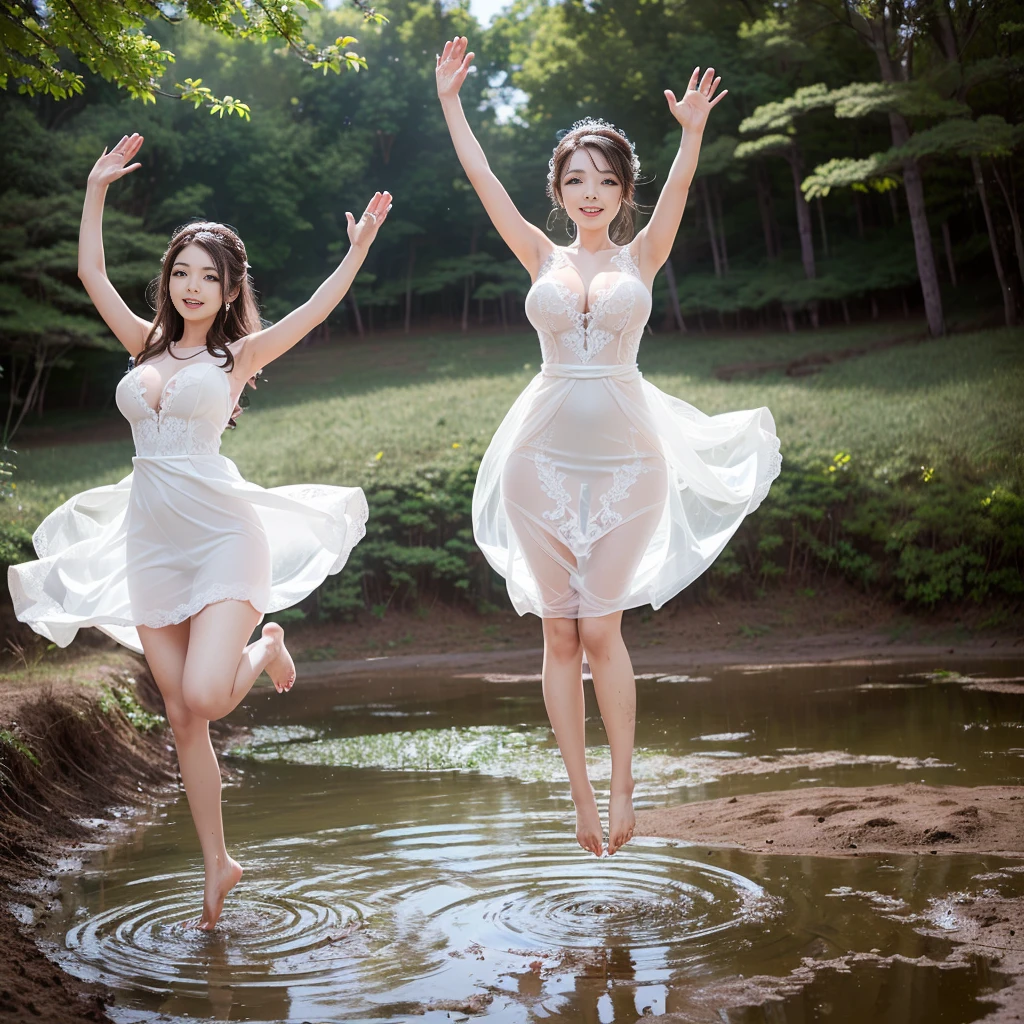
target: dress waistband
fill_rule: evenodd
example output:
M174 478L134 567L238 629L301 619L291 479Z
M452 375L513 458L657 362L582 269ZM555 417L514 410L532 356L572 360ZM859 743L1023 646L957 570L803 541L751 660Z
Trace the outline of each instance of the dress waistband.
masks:
M578 379L589 379L612 378L622 381L633 381L641 378L641 374L636 363L628 364L571 364L543 362L541 366L541 375L548 377Z

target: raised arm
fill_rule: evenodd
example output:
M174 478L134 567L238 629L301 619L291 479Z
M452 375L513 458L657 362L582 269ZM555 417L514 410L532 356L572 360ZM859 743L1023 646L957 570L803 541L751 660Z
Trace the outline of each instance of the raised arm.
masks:
M708 68L698 83L699 67L694 69L686 93L679 101L671 90L664 91L670 111L682 128L680 144L669 173L649 222L637 235L634 248L643 276L650 281L669 257L679 228L688 193L697 165L704 127L711 109L727 95L728 89L715 96L721 77L714 77L714 68Z
M133 357L141 351L152 326L150 322L134 314L111 283L106 273L102 233L103 208L107 189L111 183L139 168L142 164L136 163L127 166L142 146L143 137L137 134L124 137L109 153L105 150L94 166L89 176L81 221L78 260L78 275L96 308L112 332Z
M350 248L336 270L323 282L310 299L273 325L247 337L244 348L247 378L286 352L318 325L322 323L347 293L367 254L369 248L391 207L392 195L386 191L375 193L360 220L356 221L350 212L346 212Z
M455 149L461 164L492 222L502 238L534 279L553 245L544 233L522 217L503 186L490 168L487 159L466 118L459 95L459 91L475 55L467 52L467 37L457 37L446 44L436 63L437 91Z

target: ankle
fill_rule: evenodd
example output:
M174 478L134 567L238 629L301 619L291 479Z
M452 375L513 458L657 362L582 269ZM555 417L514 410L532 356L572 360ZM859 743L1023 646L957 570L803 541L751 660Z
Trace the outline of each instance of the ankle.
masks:
M585 789L579 790L571 788L570 793L572 801L576 807L596 805L596 796L592 786L588 785Z
M634 781L631 777L621 781L617 780L613 780L610 787L610 797L627 797L632 798L635 787Z

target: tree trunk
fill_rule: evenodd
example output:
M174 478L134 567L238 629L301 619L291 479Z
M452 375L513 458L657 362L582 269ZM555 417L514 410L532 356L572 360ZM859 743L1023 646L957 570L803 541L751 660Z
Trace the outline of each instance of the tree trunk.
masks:
M829 248L828 237L822 200L819 195L816 200L822 244L822 250L823 256L827 258L829 255Z
M787 157L791 169L794 187L796 212L800 239L802 261L806 278L813 281L816 277L816 269L810 208L800 188L802 176L802 163L799 153L795 147ZM818 302L812 301L808 304L812 325L816 329L819 325Z
M778 255L774 244L770 190L769 184L765 181L762 167L760 163L754 163L754 174L755 186L767 257L768 261L774 261Z
M957 285L957 278L948 222L948 220L942 222L941 230L951 283L955 288Z
M1010 216L1019 273L1024 284L1024 240L1022 236L1019 214L1015 197L1012 190L1004 183L994 160L992 164L993 173L1003 195Z
M699 183L699 189L702 197L705 217L712 254L715 276L720 278L723 274L712 207L706 178L700 178Z
M713 189L714 204L716 212L719 238L720 256L722 262L723 274L727 275L729 271L729 265L724 224L724 218L721 199L720 188L716 182Z
M461 331L466 334L468 327L470 297L474 275L470 274L465 278L461 322ZM471 233L470 246L469 252L471 256L475 254L476 250L478 233L478 224L474 222Z
M404 333L410 334L412 307L412 279L416 256L416 246L415 241L411 239L409 245L409 255L407 267L407 275L405 301Z
M360 309L354 293L354 289L350 288L348 295L349 302L353 315L358 335L361 341L365 339L365 335Z
M1015 301L1004 271L999 251L998 239L988 203L981 162L979 157L972 155L971 160L975 181L987 228L997 278L1003 298L1005 321L1007 326L1013 326L1015 322Z
M801 256L806 278L813 281L816 277L816 272L812 225L809 206L800 188L802 177L801 162L798 152L794 149L787 157L791 170L793 182L796 211L801 250Z
M855 213L859 238L862 239L865 237L865 227L864 223L861 199L859 195L855 192L853 195Z
M934 258L920 171L917 161L909 158L902 161L902 170L914 240L917 265L929 330L932 336L942 336L945 332L941 295ZM895 82L895 77L886 37L885 25L874 19L871 23L875 49L883 82ZM903 114L892 111L889 115L892 142L895 147L903 146L910 138L910 129Z
M673 314L677 329L683 334L687 334L687 329L681 313L677 284L671 257L665 262L665 273L668 286L671 310Z

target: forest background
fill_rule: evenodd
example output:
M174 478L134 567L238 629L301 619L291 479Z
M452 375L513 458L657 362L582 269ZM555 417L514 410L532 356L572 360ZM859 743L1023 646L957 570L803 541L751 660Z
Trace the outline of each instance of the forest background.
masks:
M294 615L347 616L439 598L485 610L505 604L501 589L473 546L467 510L478 456L523 376L532 345L522 305L530 280L497 237L457 163L434 92L433 56L454 33L469 34L478 65L463 91L464 104L492 164L522 212L563 244L570 239L543 192L548 159L559 134L582 116L600 116L628 130L643 163L640 203L650 210L679 141L661 90L683 88L694 66L715 66L731 93L712 118L672 259L656 281L645 368L682 375L673 391L689 399L705 380L713 407L771 388L836 362L862 359L867 378L793 395L786 468L770 499L693 595L762 594L783 583L811 594L830 577L905 604L981 603L993 623L1016 615L1024 589L1024 434L1020 420L1024 255L1019 208L1024 3L939 0L924 2L649 0L630 2L515 0L484 29L464 5L388 0L375 20L351 5L302 12L306 39L351 41L360 56L338 75L311 69L279 37L262 46L183 18L150 22L145 29L176 55L172 74L192 101L142 102L82 65L83 91L58 100L12 75L0 95L0 411L11 448L0 514L0 562L31 558L30 531L71 485L109 482L125 470L124 445L70 444L67 436L110 416L112 390L126 361L76 279L77 226L87 173L102 147L135 130L146 136L142 169L111 190L105 224L109 276L139 313L171 230L197 216L234 224L245 239L265 317L272 321L306 299L346 250L344 210L359 211L376 188L394 192L396 206L347 299L303 347L313 355L305 384L377 395L377 415L406 416L405 442L312 466L295 452L354 441L350 420L315 422L276 462L251 454L269 484L304 478L366 485L375 517L351 564ZM479 368L509 385L471 392L456 383L482 338L490 340ZM858 403L877 434L853 451L835 409ZM932 408L949 387L960 392L964 437ZM911 424L897 392L867 394L897 376L925 412ZM237 451L274 441L253 414L237 433ZM437 377L438 366L454 367L455 390L399 391ZM447 437L463 400L482 428Z

